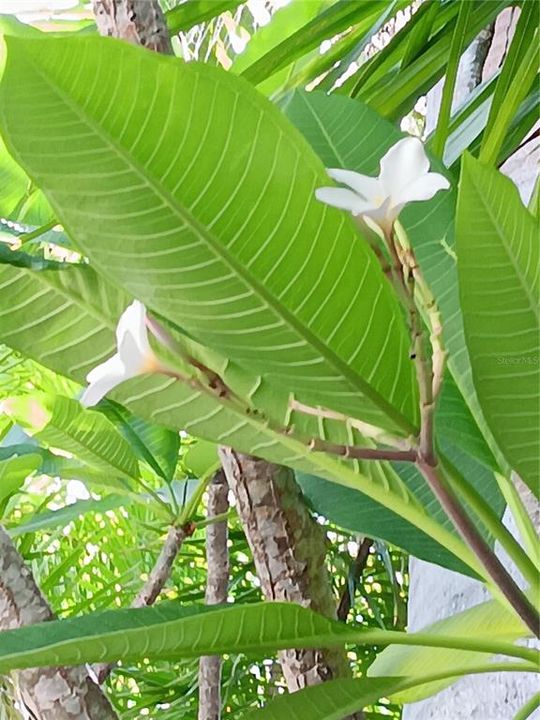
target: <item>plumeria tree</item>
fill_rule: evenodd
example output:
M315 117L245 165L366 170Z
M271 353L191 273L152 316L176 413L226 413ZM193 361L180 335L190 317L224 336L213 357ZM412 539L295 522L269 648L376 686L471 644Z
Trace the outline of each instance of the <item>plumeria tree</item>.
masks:
M487 2L290 3L253 34L245 52L234 57L234 43L247 32L239 2L182 3L164 15L157 2L95 1L97 30L46 34L5 18L4 63L0 93L6 242L0 243L0 341L55 380L46 393L36 380L2 401L10 432L24 428L24 441L4 443L0 464L9 484L4 507L13 513L25 474L81 478L98 492L105 511L133 502L136 532L147 533L152 512L164 539L139 587L114 609L84 608L68 618L12 622L0 635L0 673L32 671L31 694L38 697L39 669L93 665L86 683L108 683L116 707L114 675L135 663L188 663L194 659L245 654L260 659L278 652L287 692L272 700L267 692L244 693L236 707L219 697L220 662L201 660L199 719L219 717L221 705L250 718L356 718L432 694L466 673L538 671L537 653L522 641L539 635L537 537L514 484L512 472L538 495L538 284L537 199L527 208L498 166L523 142L535 121L537 6L524 1L506 63L460 107L451 111L459 60L470 41L509 3ZM348 620L358 578L373 554L395 580L395 558L388 546L484 581L492 600L416 633L406 633L398 617L377 627L357 612ZM206 599L175 597L151 607L167 591L182 549L205 528L208 557ZM358 539L356 569L338 595L325 561L326 541L312 513ZM231 594L227 588L227 520L246 536L262 593ZM445 76L438 123L427 143L395 127L428 89ZM186 62L191 28L212 28L217 22L214 49L203 63ZM523 544L500 521L506 505L513 511ZM391 19L402 24L383 50L374 48ZM521 582L495 552L495 542L505 551ZM6 512L13 539L22 534ZM208 518L197 515L206 496ZM222 18L232 47L222 41ZM224 665L224 684L235 674ZM357 659L366 647L370 663ZM227 482L235 507L228 509Z

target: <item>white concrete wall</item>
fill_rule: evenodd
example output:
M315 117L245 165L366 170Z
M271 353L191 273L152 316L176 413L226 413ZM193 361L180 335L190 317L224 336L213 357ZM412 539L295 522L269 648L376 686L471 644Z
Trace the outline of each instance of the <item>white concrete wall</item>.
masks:
M540 681L536 675L524 673L492 673L462 678L447 689L432 697L405 707L403 713L403 720L512 720L521 706L540 690ZM432 623L478 604L490 598L489 594L480 582L412 557L409 566L410 576L409 631L419 630ZM540 720L540 709L531 715L531 720ZM507 518L507 526L516 533L511 518ZM516 570L511 573L519 580ZM506 559L507 568L512 564Z

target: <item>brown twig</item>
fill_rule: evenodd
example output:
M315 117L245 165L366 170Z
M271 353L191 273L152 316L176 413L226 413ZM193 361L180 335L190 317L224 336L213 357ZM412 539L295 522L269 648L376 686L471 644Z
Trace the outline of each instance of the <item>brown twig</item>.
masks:
M131 608L140 608L152 605L157 599L171 575L174 563L185 539L193 534L194 525L190 522L181 527L171 526L168 531L164 544L147 580L138 593L131 604ZM93 671L99 685L105 681L114 667L115 663L94 664Z
M373 539L365 537L359 546L357 554L351 566L349 573L349 577L352 581L352 589L348 581L341 595L337 611L337 618L339 621L346 622L350 610L354 599L354 593L362 574L369 556L371 547L373 543Z
M392 461L415 462L417 458L417 451L414 449L404 450L400 450L377 448L368 448L331 443L318 438L312 438L308 446L311 450L318 452L323 452L343 457L347 459L382 460Z
M481 535L459 501L457 496L442 473L439 465L433 465L421 459L417 463L418 468L448 516L461 536L472 549L489 576L497 586L529 629L536 637L540 637L540 623L538 613L536 609L517 585L497 556Z
M227 601L229 577L228 528L227 519L207 525L206 532L207 581L205 595L206 604L211 605L221 604ZM198 720L218 720L221 716L221 674L222 658L218 656L202 656L199 661L199 701ZM228 484L224 473L221 469L215 475L208 489L207 519L213 520L219 517L226 518L229 507L228 498Z

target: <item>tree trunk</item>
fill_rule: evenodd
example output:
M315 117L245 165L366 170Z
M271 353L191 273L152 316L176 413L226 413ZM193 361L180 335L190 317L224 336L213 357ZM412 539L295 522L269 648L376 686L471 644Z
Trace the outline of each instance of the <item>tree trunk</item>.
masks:
M36 720L116 720L117 716L99 687L90 679L85 668L81 667L64 668L59 667L22 670L13 674L21 702ZM36 584L30 571L25 565L5 531L0 526L0 630L8 630L53 619L53 614Z
M91 0L98 30L101 35L113 37L125 40L133 44L140 45L154 51L166 54L172 54L172 47L164 17L159 4L158 0Z
M229 578L228 532L227 521L222 521L208 525L206 531L206 543L207 577L205 600L208 605L225 603L227 599ZM221 668L222 660L220 656L205 656L200 658L199 669L199 703L198 720L220 720L221 714ZM223 471L219 471L214 478L208 490L207 516L209 520L226 512L229 508L228 497L228 485Z
M236 499L236 507L251 549L265 599L294 602L331 618L336 618L336 605L326 567L326 537L324 531L311 516L303 500L292 470L249 456L240 454L228 448L220 448L220 456L227 479ZM280 653L283 673L290 692L334 678L347 676L349 672L348 663L342 648L323 649L287 650Z

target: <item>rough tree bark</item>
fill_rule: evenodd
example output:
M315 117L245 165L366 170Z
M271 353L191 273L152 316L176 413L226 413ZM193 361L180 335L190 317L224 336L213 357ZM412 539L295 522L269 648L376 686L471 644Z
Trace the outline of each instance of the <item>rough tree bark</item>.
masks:
M172 54L172 47L164 17L159 4L158 0L91 0L98 30L101 35L119 38L135 44L144 46L151 50L166 54Z
M329 580L324 569L326 549L324 533L307 511L291 471L222 447L221 452L224 470L236 500L242 524L253 553L263 592L266 598L296 602L331 617L336 617L336 607ZM160 52L172 53L165 22L157 0L92 0L99 32L104 35L120 38ZM349 674L348 662L342 649L323 650L292 650L281 653L282 668L290 692L332 678ZM360 713L354 716L354 720L362 718Z
M206 545L207 575L205 600L208 605L225 603L227 599L229 578L228 530L227 520L208 525L206 529ZM200 658L199 669L199 705L198 716L199 720L220 720L221 714L221 670L222 660L220 656L205 656ZM228 498L228 485L223 471L218 471L208 489L207 516L209 520L227 512L229 507Z
M236 507L251 549L265 599L294 602L332 618L336 618L336 605L326 567L326 537L322 528L315 522L302 499L300 490L291 470L256 458L238 453L228 448L220 448L219 452L223 468L236 500ZM283 673L290 692L334 678L347 676L349 672L348 662L342 648L287 650L280 653ZM360 713L354 718L362 718Z
M116 720L117 716L99 687L92 681L83 667L64 668L60 667L23 670L13 674L21 701L36 720ZM0 630L8 630L53 619L53 613L38 588L29 569L25 565L6 532L0 526Z

